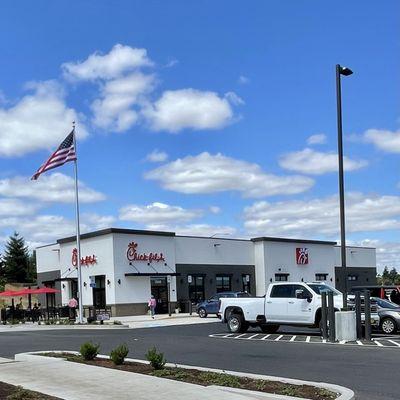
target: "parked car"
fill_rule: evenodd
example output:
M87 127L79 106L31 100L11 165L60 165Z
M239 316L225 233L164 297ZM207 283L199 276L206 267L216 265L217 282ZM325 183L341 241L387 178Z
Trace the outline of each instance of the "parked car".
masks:
M219 309L219 300L222 298L235 298L252 297L248 292L220 292L213 296L209 299L201 302L197 305L197 312L200 318L204 318L208 316L206 315L213 314L218 315Z
M377 303L378 313L380 317L380 328L384 333L389 334L394 334L399 330L400 326L400 306L390 301L378 298L374 298Z
M363 292L364 290L368 290L371 296L383 299L388 300L399 305L400 305L400 286L390 285L381 286L377 285L370 285L368 286L353 286L351 289L351 293L354 294L357 292Z
M301 326L310 327L321 328L321 292L332 292L334 297L334 304L335 312L343 308L343 297L342 293L332 287L323 283L287 282L270 284L265 297L235 299L221 298L219 313L223 322L227 323L229 331L233 333L241 332L245 332L249 326L259 326L264 333L273 333L277 331L281 325ZM371 325L379 326L379 314L371 312Z

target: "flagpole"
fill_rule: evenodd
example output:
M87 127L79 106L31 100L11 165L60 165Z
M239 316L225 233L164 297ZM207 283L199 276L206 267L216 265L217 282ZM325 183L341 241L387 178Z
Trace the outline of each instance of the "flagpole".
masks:
M76 157L74 161L75 190L76 210L76 232L77 254L78 290L79 290L78 300L79 304L79 323L83 323L83 301L82 290L83 292L82 283L81 260L80 232L80 219L79 206L78 183L78 177L77 154L77 150L75 132L75 120L73 123L73 134L74 146Z

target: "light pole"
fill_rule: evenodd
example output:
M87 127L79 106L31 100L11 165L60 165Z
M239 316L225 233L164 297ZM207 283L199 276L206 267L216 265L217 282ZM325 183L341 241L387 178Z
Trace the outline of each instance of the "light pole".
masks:
M336 66L336 84L337 106L337 117L338 139L338 150L339 172L339 187L340 209L340 221L341 243L341 262L342 272L344 276L345 282L343 298L343 306L346 311L347 309L347 300L348 282L346 262L346 249L345 226L345 210L344 187L343 149L342 119L341 92L341 75L348 76L352 74L352 70L346 67L343 67L338 64Z

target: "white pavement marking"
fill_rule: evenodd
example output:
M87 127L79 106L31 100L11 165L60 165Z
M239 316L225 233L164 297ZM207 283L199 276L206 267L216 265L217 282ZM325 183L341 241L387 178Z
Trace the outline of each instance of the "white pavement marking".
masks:
M363 346L363 343L361 341L357 340L356 343L359 345Z
M241 334L235 337L234 338L234 339L238 339L246 335L246 333L242 334Z
M377 345L381 347L384 347L384 345L378 341L376 340L374 340Z
M265 340L271 335L269 334L268 334L264 336L261 340Z
M284 335L279 335L278 337L273 340L275 341L279 341L283 336Z
M234 334L231 333L229 334L224 335L221 337L226 338L230 337Z
M306 342L309 343L311 338L312 337L308 336L306 338Z
M341 345L346 344L346 340L343 340L339 341L339 344L343 344Z
M296 336L297 335L293 335L291 339L290 338L290 342L293 342L295 340Z
M400 344L399 343L394 341L395 340L388 340L389 342L399 347L400 347Z
M246 339L250 340L251 339L259 335L257 334L255 334L247 338Z

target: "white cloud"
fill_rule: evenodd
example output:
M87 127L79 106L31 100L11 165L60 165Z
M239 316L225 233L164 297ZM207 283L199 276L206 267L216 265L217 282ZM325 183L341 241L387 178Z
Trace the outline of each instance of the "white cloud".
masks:
M288 153L280 157L279 164L282 168L292 171L299 172L304 174L321 175L326 173L338 171L338 154L331 152L319 152L309 148L305 148L304 150ZM365 160L352 160L345 156L344 159L344 169L347 171L357 170L367 166L368 162Z
M20 200L11 198L9 199L5 199L1 198L0 201L0 216L6 218L22 216L31 215L37 211L38 207L36 204L28 204Z
M123 74L138 68L153 65L152 61L148 58L146 49L138 48L116 44L111 50L110 52L104 55L98 52L93 53L84 62L68 62L63 64L62 67L65 77L74 80L86 80L107 79L111 79L119 77Z
M91 106L93 113L93 122L95 126L105 129L111 129L118 132L126 131L137 122L139 116L137 111L132 107L144 101L144 96L153 90L154 82L154 75L146 75L140 72L136 72L127 76L112 80L105 83L101 90L101 97L93 102Z
M169 68L173 67L179 63L180 62L176 59L172 59L170 60L166 63L165 68Z
M165 91L159 99L153 104L144 109L143 113L152 128L157 131L162 130L177 133L184 129L198 129L198 130L222 128L232 122L234 118L234 113L231 106L233 96L232 92L228 97L220 97L217 93L209 91L201 91L189 88L190 89L172 90ZM240 99L235 95L236 102Z
M294 237L337 237L339 230L339 203L338 196L331 196L323 198L317 198L310 200L295 200L272 203L262 201L245 208L244 212L245 228L250 234L255 235ZM352 192L347 194L346 201L346 231L350 233L355 232L368 232L400 229L400 196L370 195Z
M356 245L376 248L377 264L378 273L382 272L384 267L387 266L389 269L393 267L399 270L400 266L400 243L373 239L364 239L357 243Z
M36 181L31 181L29 177L15 176L17 177L2 179L0 181L0 195L7 197L14 197L34 199L45 202L71 203L75 201L75 192L74 179L61 173L54 173L49 175L44 174ZM105 195L88 187L83 183L79 181L79 200L83 203L91 203L101 201L105 199Z
M0 156L20 156L35 151L43 149L54 150L67 135L72 128L72 122L77 121L77 136L83 138L87 136L87 132L85 127L80 121L80 117L76 111L66 105L65 100L65 95L60 85L53 81L47 81L28 84L26 88L34 92L26 95L14 105L8 108L0 108Z
M374 129L370 129L365 132L363 136L365 141L372 144L379 149L386 152L395 153L400 153L400 131L394 131Z
M94 213L84 213L82 216L83 225L88 227L85 229L96 230L103 229L112 227L113 223L117 220L114 216L106 215L101 215Z
M240 77L239 75L238 82L240 84L248 84L250 81L251 80L247 77L243 75L241 75Z
M317 134L310 136L307 140L307 144L311 145L320 144L325 144L327 141L327 136L324 134Z
M188 194L201 193L212 193L226 191L240 191L244 197L261 197L282 194L292 194L304 192L313 186L314 182L311 178L300 176L281 176L265 173L259 165L224 156L220 154L212 155L206 152L194 156L190 156L168 163L146 173L144 178L159 181L162 187L166 189Z
M158 150L159 149L155 149L145 157L147 161L158 163L156 162L163 162L167 160L168 159L168 155L166 152Z
M163 225L172 223L177 224L190 221L199 217L204 213L201 210L187 209L177 206L168 205L160 202L156 202L148 205L128 205L120 209L120 213L119 218L122 220L132 221L148 225Z
M221 212L221 208L217 206L210 206L209 208L211 213L215 214L219 214Z

